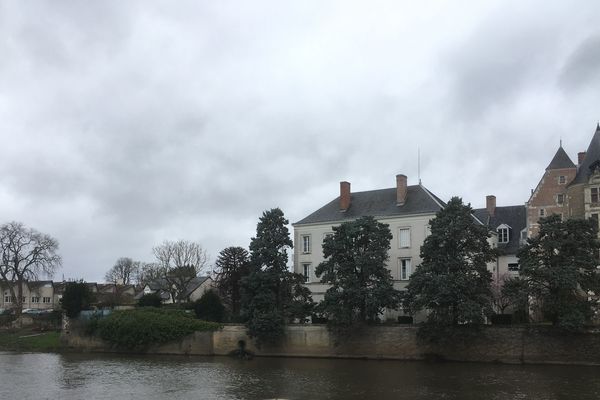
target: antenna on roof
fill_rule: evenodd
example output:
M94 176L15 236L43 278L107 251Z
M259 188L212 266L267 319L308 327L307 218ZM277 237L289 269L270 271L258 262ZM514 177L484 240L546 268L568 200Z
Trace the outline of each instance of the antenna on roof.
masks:
M562 149L562 137L560 137L559 141L559 145Z
M421 184L420 167L420 147L418 147L418 180L420 186Z

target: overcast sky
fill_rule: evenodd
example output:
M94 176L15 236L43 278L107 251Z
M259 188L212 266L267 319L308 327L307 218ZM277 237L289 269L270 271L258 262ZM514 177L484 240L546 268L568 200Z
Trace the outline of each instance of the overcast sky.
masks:
M350 180L354 192L395 186L395 174L406 173L410 185L418 183L417 153L420 147L422 184L445 201L456 194L476 207L484 206L486 194L495 194L499 205L524 204L562 140L572 160L588 146L600 115L600 1L321 1L28 1L0 1L0 223L16 220L58 238L64 262L54 279L75 278L100 281L119 256L152 262L152 247L166 239L199 240L214 261L219 251L230 245L247 247L263 210L279 206L293 223L339 195L339 181Z

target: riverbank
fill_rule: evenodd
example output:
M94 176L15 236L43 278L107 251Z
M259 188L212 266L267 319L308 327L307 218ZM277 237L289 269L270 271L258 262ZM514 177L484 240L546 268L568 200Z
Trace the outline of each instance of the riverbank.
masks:
M548 327L515 326L499 327L491 326L483 328L467 340L463 339L441 345L420 342L417 338L418 327L414 326L377 326L367 327L359 333L341 342L332 336L324 325L295 325L287 327L284 339L276 345L257 346L255 342L247 336L244 325L226 325L222 329L212 332L196 332L179 341L151 347L140 353L150 354L197 355L201 356L228 355L242 348L256 356L325 358L345 358L407 360L436 360L514 364L600 365L600 334L592 332L577 334L560 334ZM96 337L89 337L72 333L63 335L62 340L67 350L90 352L129 352L110 345Z
M0 351L34 352L59 352L63 347L60 340L60 332L56 331L41 332L28 329L17 329L15 330L4 330L0 331Z

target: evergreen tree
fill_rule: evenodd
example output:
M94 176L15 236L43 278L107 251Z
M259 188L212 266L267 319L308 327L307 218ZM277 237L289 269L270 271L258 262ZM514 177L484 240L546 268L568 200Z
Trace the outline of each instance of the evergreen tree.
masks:
M82 310L87 309L94 300L94 295L91 291L86 283L82 281L78 282L67 282L63 295L61 299L61 305L66 314L70 318L76 318Z
M597 235L597 221L593 220L570 219L563 222L557 214L540 220L540 229L537 237L528 239L527 245L520 250L518 254L521 268L520 277L526 284L529 294L535 298L544 316L556 326L571 330L578 330L591 318L597 308L597 299L592 294L600 294L600 272L598 268L598 253L600 246Z
M213 290L207 290L194 304L194 310L197 318L205 321L222 322L225 318L225 308L218 294Z
M459 197L453 197L444 209L438 212L435 218L430 223L431 233L425 240L420 252L422 263L411 276L404 303L411 311L428 310L428 322L440 326L454 325L468 323L483 323L485 315L491 312L491 286L492 277L487 268L487 263L495 260L496 254L488 242L489 234L488 229L473 218L471 205L465 205Z
M378 222L372 217L363 217L351 222L347 222L333 228L334 234L326 238L323 245L323 252L326 260L319 265L315 272L322 282L330 285L318 310L328 317L330 327L339 333L346 333L353 326L375 321L385 308L397 309L399 301L399 292L393 288L393 281L390 271L386 266L392 235L388 225Z
M248 251L241 247L227 247L221 251L215 263L216 269L216 275L215 280L218 291L221 298L230 311L232 318L236 319L240 315L241 301L241 284L242 278L249 275L252 271L249 261L249 255Z
M273 342L277 340L283 335L285 324L297 319L303 320L310 313L312 306L312 301L309 290L301 284L304 280L301 275L290 272L287 267L288 255L287 251L293 247L287 227L288 221L281 210L277 208L269 211L265 211L259 220L256 237L251 239L250 250L250 261L252 272L242 280L242 315L246 320L249 336L257 338L259 342Z

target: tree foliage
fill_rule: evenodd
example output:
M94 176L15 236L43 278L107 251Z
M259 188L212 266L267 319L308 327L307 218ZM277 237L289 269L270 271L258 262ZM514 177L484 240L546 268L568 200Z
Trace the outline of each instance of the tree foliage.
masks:
M66 314L70 318L76 318L82 310L89 308L89 306L95 299L93 294L86 283L82 281L78 282L67 282L65 288L61 301L61 305Z
M132 284L134 280L139 273L141 267L141 263L133 260L127 257L122 257L117 260L114 266L109 269L105 275L105 281L108 282L117 284L126 285Z
M318 307L319 311L326 315L332 328L344 331L355 325L375 321L385 308L396 309L399 304L399 292L393 288L393 281L390 271L386 266L392 235L388 225L378 222L372 217L363 217L351 222L347 222L333 228L334 234L326 238L323 245L324 261L316 268L316 274L322 282L332 285L325 293L323 302Z
M225 318L226 310L218 294L213 290L207 290L200 298L194 302L194 310L197 318L206 321L223 322Z
M161 244L153 248L153 252L157 261L155 275L157 275L166 282L166 290L170 291L175 302L181 302L187 300L185 296L188 286L192 280L201 274L205 268L208 262L208 256L206 252L199 243L182 240L176 241L165 241Z
M213 331L220 328L219 324L196 320L194 316L179 310L168 310L149 308L114 312L107 317L99 320L97 326L97 331L100 337L120 348L136 350L142 350L151 345L156 345L180 339L196 331Z
M146 293L139 298L138 302L138 306L141 307L153 307L158 308L162 306L162 301L161 296L157 293Z
M488 242L489 234L487 228L473 220L471 205L465 205L459 197L453 197L444 209L438 212L435 218L430 221L431 233L425 240L420 253L422 263L411 276L407 289L405 304L411 311L428 310L428 322L443 326L470 323L482 323L485 315L491 312L491 274L487 268L487 263L495 259L496 254Z
M257 232L256 237L252 238L250 246L250 260L252 272L242 280L242 316L246 321L248 333L251 337L256 337L259 342L273 342L279 339L283 334L285 324L291 322L296 319L303 320L310 314L313 305L309 290L301 284L305 281L301 275L290 272L287 267L288 255L287 251L293 247L287 227L288 221L281 210L277 208L264 212L257 225Z
M598 253L600 246L597 235L598 228L595 220L568 219L563 222L557 214L540 220L539 236L528 239L527 245L522 248L518 254L521 268L520 277L525 283L530 295L534 297L543 315L556 326L570 330L578 330L592 317L597 308L597 299L591 294L600 294L600 273L598 269Z
M37 280L42 272L50 278L60 266L62 261L57 252L59 246L57 240L46 234L41 233L18 222L11 222L0 226L0 283L5 283L9 290L11 295L16 301L15 306L18 314L22 311L23 284L29 280Z
M249 275L252 271L249 261L249 255L248 251L241 247L227 247L220 252L215 263L215 283L219 294L228 308L233 318L239 317L241 306L241 282L243 278Z

